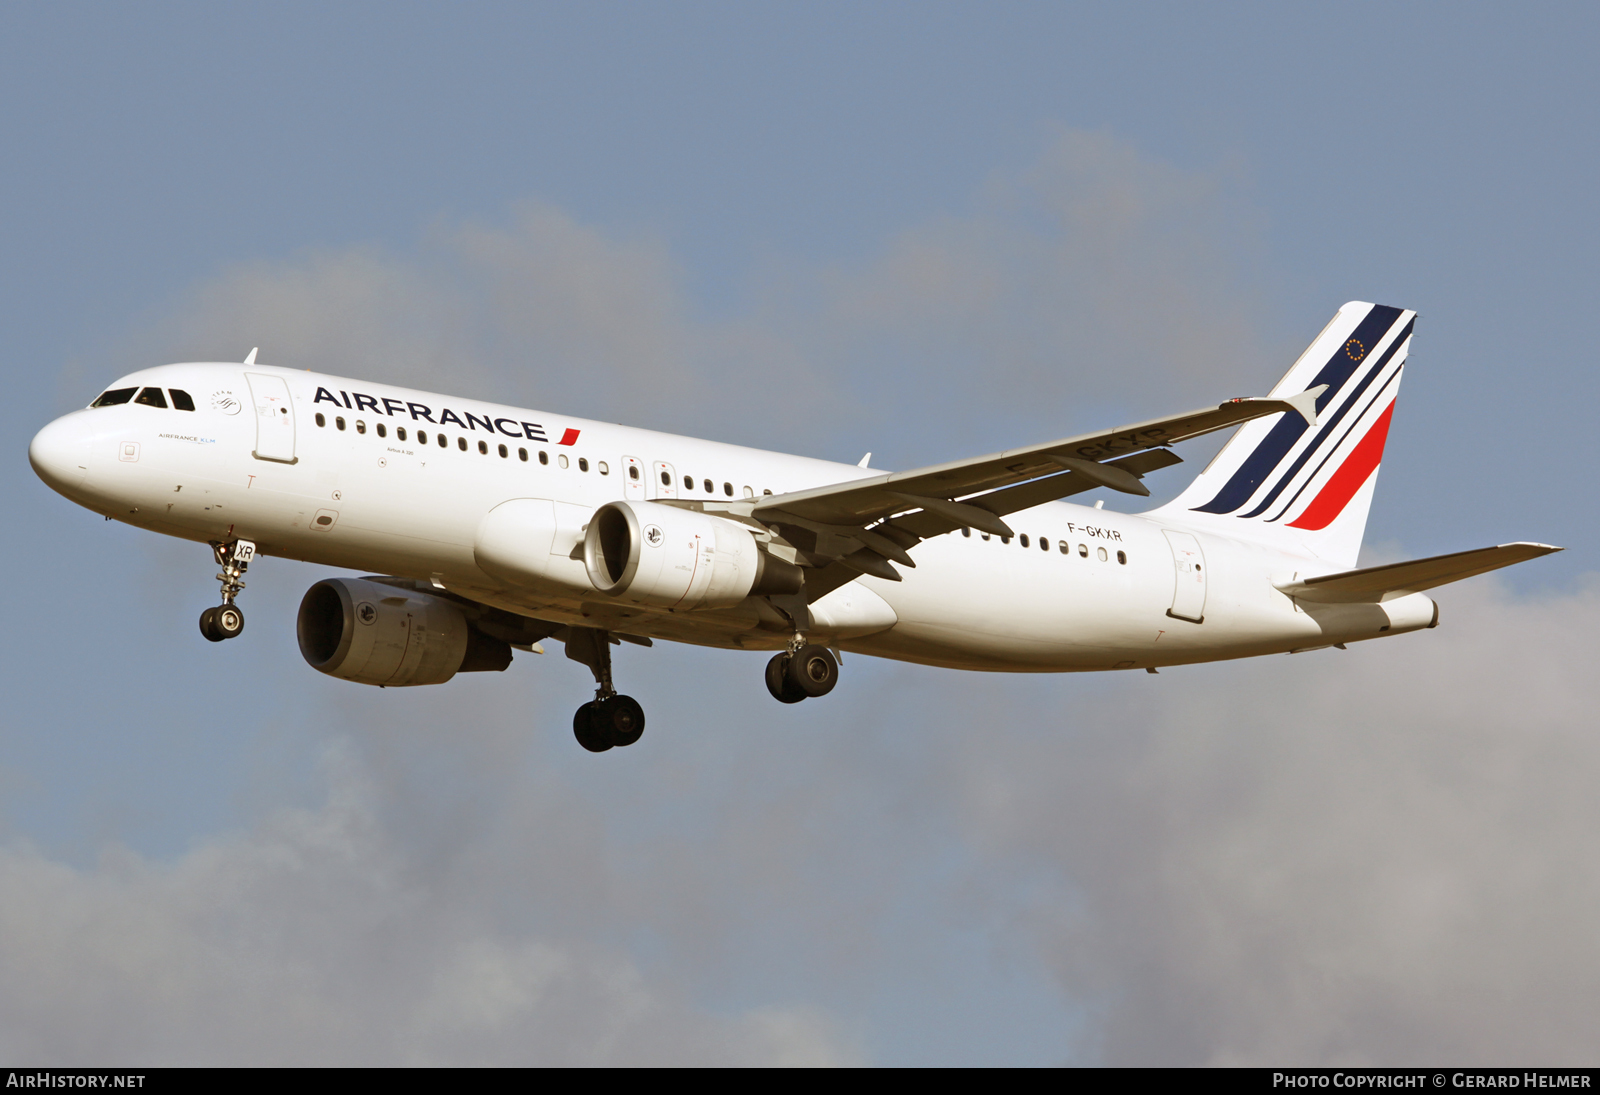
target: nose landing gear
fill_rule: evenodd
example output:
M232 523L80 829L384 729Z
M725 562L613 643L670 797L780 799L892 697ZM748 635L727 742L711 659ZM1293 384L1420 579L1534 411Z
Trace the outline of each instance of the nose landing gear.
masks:
M568 629L565 645L567 657L589 666L597 684L595 699L581 706L575 713L573 723L574 735L580 745L592 752L602 752L615 747L625 747L638 741L645 728L645 716L641 705L631 697L618 694L613 687L611 671L611 636L604 630L573 627Z
M221 583L222 604L204 611L199 618L200 633L209 641L218 642L239 636L244 626L244 617L241 609L234 603L236 597L245 587L242 577L257 550L254 542L242 539L230 542L212 544L217 563L224 569L216 576Z

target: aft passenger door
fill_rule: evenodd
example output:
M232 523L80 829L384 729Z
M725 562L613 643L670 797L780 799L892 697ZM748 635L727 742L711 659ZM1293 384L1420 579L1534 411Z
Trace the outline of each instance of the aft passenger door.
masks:
M1203 557L1196 537L1189 533L1172 530L1163 530L1172 551L1175 569L1175 588L1172 606L1168 611L1169 616L1198 623L1203 622L1207 588Z
M246 373L256 414L257 437L253 455L258 459L293 464L298 461L295 454L296 438L293 405L287 385L283 378L266 374Z

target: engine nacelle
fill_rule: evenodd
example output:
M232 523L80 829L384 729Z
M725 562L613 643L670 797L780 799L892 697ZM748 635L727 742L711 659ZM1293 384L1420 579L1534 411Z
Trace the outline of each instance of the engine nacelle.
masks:
M510 645L472 630L461 607L451 601L368 580L331 577L314 584L304 596L297 618L297 635L302 656L316 670L341 679L383 687L446 683L458 672L504 670L511 660Z
M683 609L731 607L753 594L795 593L804 584L801 568L765 553L748 527L724 518L652 502L618 501L601 506L589 520L582 551L589 580L597 590L625 602Z

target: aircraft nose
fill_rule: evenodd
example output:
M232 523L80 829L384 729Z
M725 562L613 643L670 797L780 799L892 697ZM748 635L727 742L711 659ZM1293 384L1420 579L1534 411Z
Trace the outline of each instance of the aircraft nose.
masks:
M36 434L29 446L29 461L37 474L49 487L67 496L81 484L87 473L88 457L88 444L74 416L70 415L48 424Z

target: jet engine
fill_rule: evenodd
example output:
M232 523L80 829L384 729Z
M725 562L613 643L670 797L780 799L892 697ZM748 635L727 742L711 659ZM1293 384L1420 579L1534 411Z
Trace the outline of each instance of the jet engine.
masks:
M303 598L297 618L297 633L301 654L314 669L341 679L384 687L446 683L458 672L504 670L512 659L509 644L473 630L460 606L445 599L365 579L329 578L314 584Z
M767 554L747 527L724 518L652 502L618 501L601 506L589 520L583 543L583 557L589 580L597 590L625 602L683 609L732 607L751 595L797 593L804 582L801 568Z

